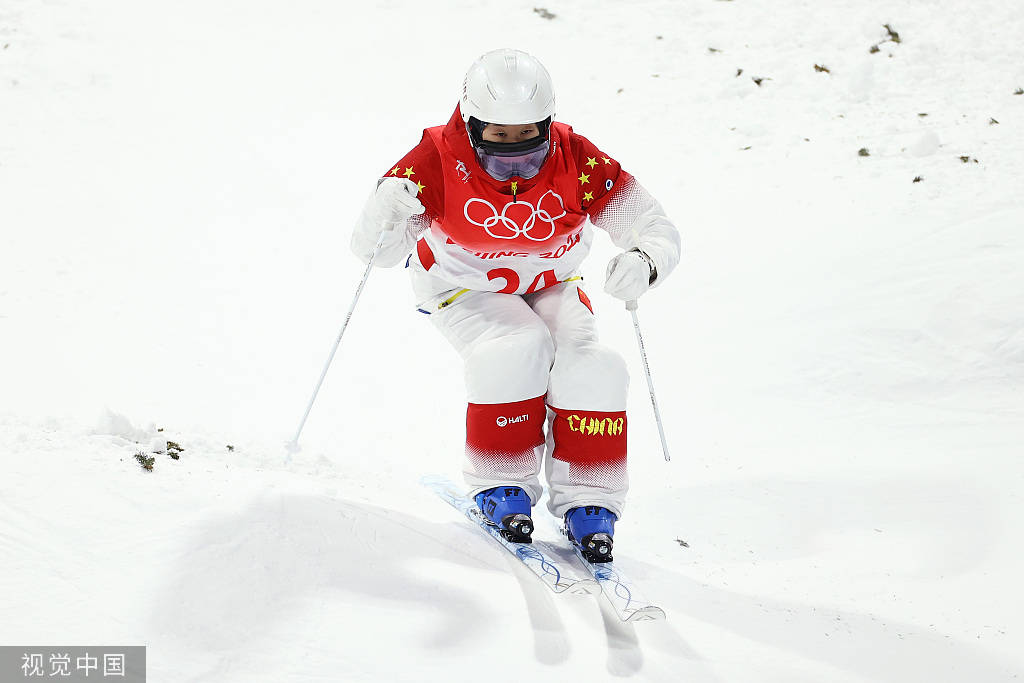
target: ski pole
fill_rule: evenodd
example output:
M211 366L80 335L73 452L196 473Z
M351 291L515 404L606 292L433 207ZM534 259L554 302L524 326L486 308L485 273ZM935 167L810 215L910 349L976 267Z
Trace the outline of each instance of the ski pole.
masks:
M294 438L285 445L289 452L298 451L298 440L331 364L354 312L357 303L368 279L375 259L385 239L386 232L382 231L368 262L364 273L353 298L343 324L331 350L312 395L297 429Z
M647 356L636 312L638 307L637 300L626 301L625 308L631 312L634 327L641 355L655 417L658 428L665 460L670 462L670 457L662 421L655 394L654 387Z

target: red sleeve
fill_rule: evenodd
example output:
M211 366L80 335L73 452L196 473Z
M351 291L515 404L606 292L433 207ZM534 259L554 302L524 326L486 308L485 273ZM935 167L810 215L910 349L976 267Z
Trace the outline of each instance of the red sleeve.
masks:
M618 188L627 186L632 177L628 172L624 171L616 160L601 151L587 138L570 131L570 151L574 156L577 168L581 169L580 182L580 204L591 218L601 212Z
M395 177L406 178L417 184L419 191L418 197L426 208L426 214L435 219L439 219L443 216L444 198L444 183L442 177L440 155L429 133L425 130L419 144L406 154L384 174L382 178Z

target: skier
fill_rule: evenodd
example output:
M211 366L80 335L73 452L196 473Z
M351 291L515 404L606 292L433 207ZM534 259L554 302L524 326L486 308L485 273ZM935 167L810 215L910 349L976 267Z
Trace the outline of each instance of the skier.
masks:
M665 279L680 260L680 235L659 204L619 163L564 123L555 121L555 95L549 74L537 59L518 50L500 49L477 58L465 76L461 100L447 124L426 129L419 144L387 170L367 204L351 239L352 250L367 263L383 234L375 266L389 267L405 261L419 306L463 358L468 398L464 476L482 513L512 541L529 543L533 527L530 511L543 492L538 473L545 464L550 511L563 520L570 539L592 563L611 561L615 521L621 516L628 486L626 424L627 371L620 354L598 343L592 307L578 270L590 249L594 234L587 221L607 232L621 252L608 263L604 288L612 296L629 302Z

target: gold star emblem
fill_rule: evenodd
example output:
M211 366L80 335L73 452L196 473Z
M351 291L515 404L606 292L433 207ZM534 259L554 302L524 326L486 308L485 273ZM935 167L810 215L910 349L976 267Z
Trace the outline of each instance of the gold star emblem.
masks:
M415 174L413 168L414 167L409 167L404 171L403 175L407 178Z
M396 166L395 168L390 171L389 175L393 176L397 176L398 173L400 169L400 167Z
M586 192L583 197L584 202L585 201L593 201L593 193L591 192Z
M605 165L611 164L611 160L610 159L606 157L602 157L603 160Z
M511 191L516 194L518 186L518 182L513 180L510 184Z
M581 172L581 176L577 179L581 182L581 185L589 183L589 175L585 174Z
M597 164L596 159L592 157L588 157L588 159L585 165L589 165L592 170Z
M425 188L425 185L421 184L419 181L415 181L418 188L418 193L422 192Z

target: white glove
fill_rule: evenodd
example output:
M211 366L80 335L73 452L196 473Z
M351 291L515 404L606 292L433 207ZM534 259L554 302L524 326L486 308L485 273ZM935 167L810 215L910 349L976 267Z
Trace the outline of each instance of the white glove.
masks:
M419 190L417 184L408 179L398 178L387 178L380 182L373 198L375 213L382 225L383 230L391 229L396 224L404 221L410 217L424 212L425 208L417 197Z
M609 261L606 273L606 282L604 288L607 293L619 299L626 301L634 300L648 290L653 273L652 265L648 259L638 251L630 250L619 254Z
M425 208L417 197L419 187L410 180L402 178L388 178L381 181L363 209L362 215L353 232L350 245L353 252L364 262L368 262L382 233L386 233L374 264L380 267L390 267L398 264L412 248L415 239L406 228L406 220L412 216L423 213Z

